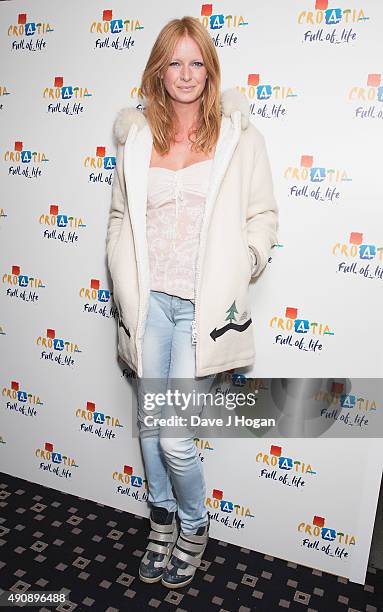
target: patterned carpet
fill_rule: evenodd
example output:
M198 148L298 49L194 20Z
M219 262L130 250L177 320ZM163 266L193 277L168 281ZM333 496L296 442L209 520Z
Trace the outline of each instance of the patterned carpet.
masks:
M280 611L373 612L383 611L383 571L369 567L365 586L319 571L224 543L211 538L206 549L202 569L198 570L192 583L180 590L169 590L160 584L146 585L137 578L138 565L145 549L149 523L146 519L5 474L0 472L0 592L59 591L66 593L66 603L53 607L30 607L45 612L55 610L62 612L81 611L108 612L150 610L181 612L185 611L248 612L252 611L267 612Z

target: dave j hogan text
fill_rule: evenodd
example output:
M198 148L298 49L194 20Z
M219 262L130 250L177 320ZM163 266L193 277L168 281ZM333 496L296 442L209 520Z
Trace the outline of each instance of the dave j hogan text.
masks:
M250 427L254 428L267 427L271 427L276 425L275 419L257 418L252 418L238 415L228 414L225 419L212 417L212 418L197 416L199 415L181 416L177 416L173 415L167 418L157 417L150 415L146 415L144 418L145 425L149 426L174 427L184 426L220 427Z

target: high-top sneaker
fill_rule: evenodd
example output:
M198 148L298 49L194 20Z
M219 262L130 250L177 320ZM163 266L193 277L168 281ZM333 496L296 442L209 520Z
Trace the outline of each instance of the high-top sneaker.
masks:
M210 518L208 514L208 523L198 528L195 534L186 534L181 530L175 546L163 574L161 582L165 586L173 589L185 586L191 582L197 569L200 565L202 560L202 556L205 550L209 536Z
M168 512L166 508L160 507L152 507L150 515L150 522L151 530L148 536L149 541L144 555L140 562L139 575L140 579L146 582L151 583L161 580L163 573L171 554L178 536L179 531L175 517L175 512Z

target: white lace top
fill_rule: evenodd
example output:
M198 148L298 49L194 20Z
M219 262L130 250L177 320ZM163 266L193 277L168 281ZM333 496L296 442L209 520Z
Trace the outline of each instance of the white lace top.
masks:
M148 196L146 218L150 273L150 286L152 290L160 291L194 301L194 292L195 270L201 226L204 213L205 202L213 159L195 163L179 170L173 170L161 167L149 167Z

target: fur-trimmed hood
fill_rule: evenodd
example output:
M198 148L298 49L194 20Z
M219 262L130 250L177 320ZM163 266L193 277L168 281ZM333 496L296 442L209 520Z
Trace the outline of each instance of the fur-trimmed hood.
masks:
M245 95L236 88L232 88L226 90L221 93L221 108L222 114L228 117L234 112L239 110L241 113L241 124L242 130L247 129L249 122L250 109L248 101ZM124 144L131 126L134 122L140 129L146 125L147 121L142 111L137 108L138 107L125 107L120 110L114 122L113 133L115 138L119 144ZM145 107L145 98L141 106Z

